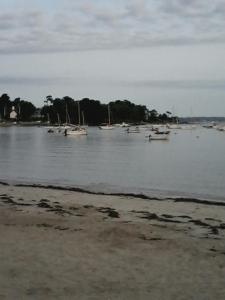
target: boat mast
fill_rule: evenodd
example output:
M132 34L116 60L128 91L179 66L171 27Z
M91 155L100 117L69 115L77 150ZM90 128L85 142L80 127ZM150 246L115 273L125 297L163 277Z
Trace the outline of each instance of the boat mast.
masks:
M82 119L83 127L85 125L84 116L84 112L82 110Z
M21 113L21 107L19 102L18 107L17 121L21 120L20 119Z
M68 124L68 115L67 102L66 105L66 124Z
M7 108L5 104L4 109L4 118L6 119L7 112Z
M50 124L50 117L48 112L47 115L47 121L48 119L47 123Z
M58 124L60 127L60 118L59 113L57 113Z
M110 125L111 122L110 117L110 107L108 103L108 124Z
M66 105L66 124L68 124L68 121L70 125L70 115L69 117L67 102Z
M78 123L80 127L80 105L78 100Z

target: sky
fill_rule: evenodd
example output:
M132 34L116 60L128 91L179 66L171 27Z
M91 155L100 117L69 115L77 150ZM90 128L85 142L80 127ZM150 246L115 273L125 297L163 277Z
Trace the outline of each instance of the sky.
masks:
M169 111L180 116L225 116L225 0L89 0L0 0L0 94L8 93L12 100L18 96L25 100L31 101L37 106L42 106L47 95L55 97L70 96L75 99L81 99L87 97L106 103L110 101L127 99L137 104L144 104L150 109L156 109L160 112Z

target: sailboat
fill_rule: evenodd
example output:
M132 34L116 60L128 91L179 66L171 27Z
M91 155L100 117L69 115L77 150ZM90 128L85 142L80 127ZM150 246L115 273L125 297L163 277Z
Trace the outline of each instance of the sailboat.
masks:
M78 126L75 126L68 129L65 129L64 133L66 137L68 135L74 136L83 135L87 135L87 130L85 128L81 127L80 113L80 109L79 100L78 102L78 124L79 122Z
M70 120L70 116L68 110L68 106L66 102L65 113L65 123L63 125L63 129L71 129L72 125Z
M106 130L110 130L114 129L114 126L111 125L110 112L110 106L108 103L108 124L99 126L99 129Z

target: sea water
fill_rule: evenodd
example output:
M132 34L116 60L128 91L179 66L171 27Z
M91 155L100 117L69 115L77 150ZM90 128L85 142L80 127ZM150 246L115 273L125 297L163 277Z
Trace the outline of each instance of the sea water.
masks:
M65 136L61 134L47 133L47 129L43 127L13 127L0 127L0 180L5 182L53 185L76 187L97 192L115 193L141 193L150 196L166 197L176 196L225 200L225 160L224 156L225 146L225 132L221 132L211 129L205 129L200 126L192 130L172 130L168 141L149 141L147 137L151 132L144 128L138 133L129 134L122 128L117 128L108 131L100 130L96 127L88 127L88 136Z

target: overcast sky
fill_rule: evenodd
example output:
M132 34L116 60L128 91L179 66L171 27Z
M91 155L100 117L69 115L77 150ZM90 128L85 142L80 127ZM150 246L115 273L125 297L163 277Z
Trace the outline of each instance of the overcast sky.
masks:
M138 104L145 104L149 109L155 108L161 112L169 110L176 114L183 116L192 115L225 116L225 0L63 0L0 0L0 94L8 93L12 99L18 96L24 99L32 101L36 106L42 106L45 96L50 94L54 97L62 97L67 95L77 99L88 97L99 100L105 103L118 99L128 99Z

